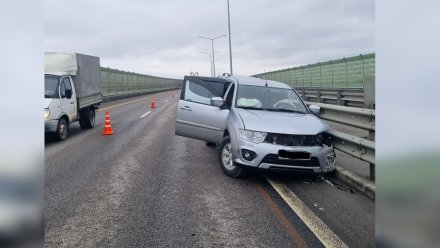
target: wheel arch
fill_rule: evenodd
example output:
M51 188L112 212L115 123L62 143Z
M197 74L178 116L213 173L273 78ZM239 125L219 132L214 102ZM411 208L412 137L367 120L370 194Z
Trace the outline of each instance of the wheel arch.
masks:
M59 116L59 121L61 119L65 119L67 123L68 128L69 127L71 123L70 120L70 119L66 113L62 113L60 117Z

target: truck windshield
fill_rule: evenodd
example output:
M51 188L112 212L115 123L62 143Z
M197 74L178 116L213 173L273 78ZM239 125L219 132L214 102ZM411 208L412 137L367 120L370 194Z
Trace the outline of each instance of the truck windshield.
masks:
M302 102L299 97L292 89L286 88L278 88L262 86L243 85L239 85L237 94L236 99L236 107L246 109L261 110L283 112L308 113L307 109Z
M52 75L45 75L45 98L59 98L58 87L60 76Z

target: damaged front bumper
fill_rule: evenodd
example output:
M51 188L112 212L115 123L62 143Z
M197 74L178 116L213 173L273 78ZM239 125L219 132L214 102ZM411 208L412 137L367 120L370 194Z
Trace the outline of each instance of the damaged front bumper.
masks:
M307 171L317 173L327 173L335 170L335 152L333 146L329 145L317 146L305 146L289 147L267 143L261 143L257 144L241 140L239 140L237 145L234 147L233 152L234 162L239 166L251 167L258 169L277 169L301 171ZM291 152L303 152L310 154L310 159L295 159L283 158L278 155L280 150L285 150ZM250 154L252 156L246 156Z

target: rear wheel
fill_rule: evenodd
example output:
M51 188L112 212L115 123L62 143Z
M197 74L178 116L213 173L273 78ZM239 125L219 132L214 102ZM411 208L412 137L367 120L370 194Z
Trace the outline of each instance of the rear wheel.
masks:
M238 178L245 176L246 172L245 169L236 166L235 162L233 161L232 152L232 145L230 141L230 137L226 136L223 140L223 141L219 148L219 162L221 166L221 167L225 174L231 177Z
M57 129L55 135L57 139L61 141L66 139L67 138L68 126L66 119L62 118L61 118L58 123Z
M79 119L80 127L83 129L89 129L94 127L95 121L95 112L93 108L91 108L81 111L80 112L80 121Z

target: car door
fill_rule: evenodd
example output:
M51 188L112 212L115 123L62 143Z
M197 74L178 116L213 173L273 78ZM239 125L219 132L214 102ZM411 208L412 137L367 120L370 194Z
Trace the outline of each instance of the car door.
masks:
M60 85L60 91L62 106L63 112L67 114L69 118L70 122L76 121L77 117L77 112L76 95L74 90L73 90L70 78L71 77L65 76L61 78ZM72 92L72 96L69 98L67 98L66 93L66 89L70 89Z
M222 140L227 116L230 111L226 108L222 108L211 105L211 98L216 97L224 98L225 93L230 83L230 82L223 79L198 77L185 77L182 86L181 96L178 104L176 122L175 134L181 136L202 140L219 144Z

